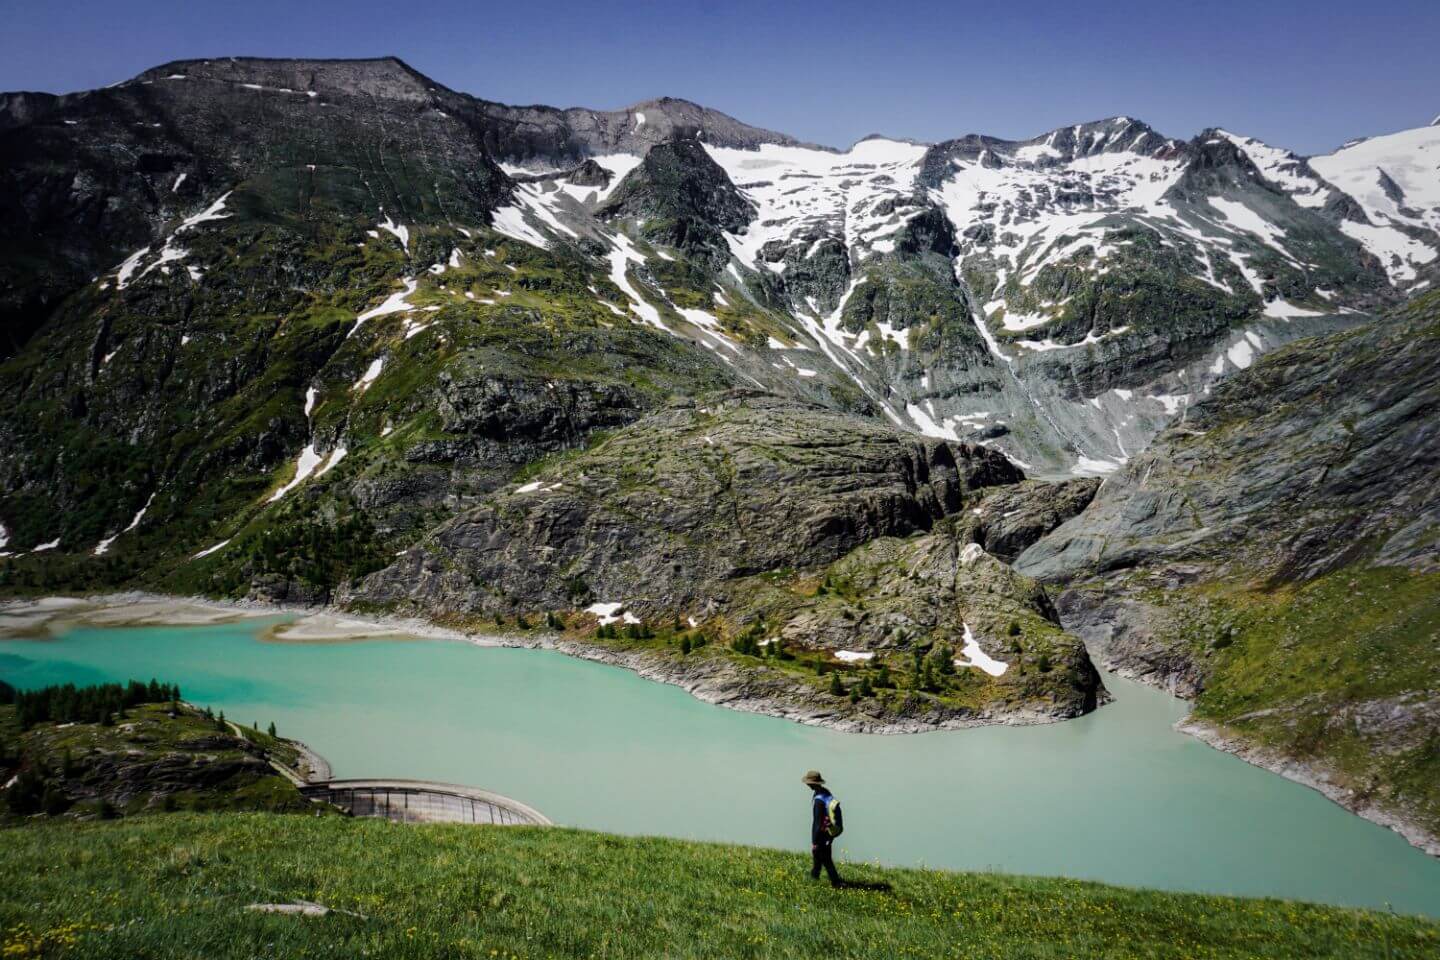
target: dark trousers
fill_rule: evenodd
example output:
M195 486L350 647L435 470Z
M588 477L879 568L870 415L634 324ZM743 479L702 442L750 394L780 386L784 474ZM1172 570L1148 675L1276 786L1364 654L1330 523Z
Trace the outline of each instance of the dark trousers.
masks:
M832 852L832 845L829 841L812 845L812 864L811 875L813 880L818 878L823 867L832 886L841 886L843 882L840 877L833 861Z

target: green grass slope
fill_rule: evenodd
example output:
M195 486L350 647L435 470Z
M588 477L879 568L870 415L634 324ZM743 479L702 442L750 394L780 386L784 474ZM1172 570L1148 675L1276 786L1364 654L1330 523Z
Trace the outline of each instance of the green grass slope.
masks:
M176 814L105 823L26 826L0 832L0 919L4 956L129 957L817 957L1078 958L1434 957L1440 952L1440 925L1418 919L1284 902L1149 892L1064 880L849 866L847 874L893 884L893 893L832 889L807 877L808 858L786 852L554 829L399 826L385 822L261 814ZM342 910L319 918L249 912L250 903L313 901Z

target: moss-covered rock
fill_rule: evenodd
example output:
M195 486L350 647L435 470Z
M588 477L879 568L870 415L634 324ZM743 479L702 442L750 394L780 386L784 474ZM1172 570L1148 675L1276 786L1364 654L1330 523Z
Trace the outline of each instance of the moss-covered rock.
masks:
M867 540L924 530L962 506L973 489L1023 478L1004 457L991 451L903 434L874 422L762 394L731 393L684 402L616 432L580 455L564 458L440 528L386 570L372 576L351 595L356 599L473 612L545 609L575 604L576 599L621 600L665 610L706 606L727 580L772 570L827 564Z

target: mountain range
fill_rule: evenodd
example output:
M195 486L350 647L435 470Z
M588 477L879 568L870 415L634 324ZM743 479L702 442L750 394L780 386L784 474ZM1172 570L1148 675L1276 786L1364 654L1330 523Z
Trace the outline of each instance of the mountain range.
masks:
M544 624L575 652L616 660L720 702L858 729L895 730L1065 718L1097 708L1108 697L1092 661L1192 695L1208 736L1273 767L1297 763L1329 794L1435 848L1440 806L1436 427L1440 252L1440 125L1355 141L1310 158L1217 127L1177 141L1128 116L1081 123L1019 142L972 134L932 145L872 136L843 151L799 141L682 100L658 99L615 111L505 106L448 89L398 61L224 59L176 61L100 91L0 94L0 584L10 593L132 587L340 606L518 633Z

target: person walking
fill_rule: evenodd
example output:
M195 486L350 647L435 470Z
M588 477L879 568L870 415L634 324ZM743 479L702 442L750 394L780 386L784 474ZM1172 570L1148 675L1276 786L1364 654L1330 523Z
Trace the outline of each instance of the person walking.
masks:
M839 802L827 787L820 771L810 770L802 777L802 782L812 789L812 860L811 879L818 879L823 867L832 886L837 888L845 885L833 861L832 846L834 839L843 832L843 819Z

